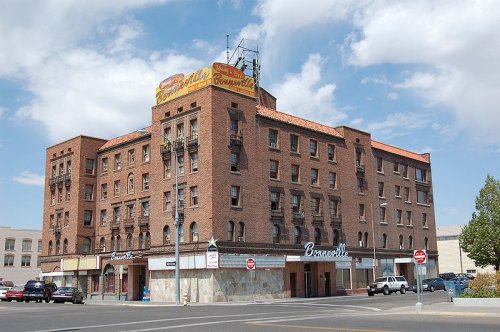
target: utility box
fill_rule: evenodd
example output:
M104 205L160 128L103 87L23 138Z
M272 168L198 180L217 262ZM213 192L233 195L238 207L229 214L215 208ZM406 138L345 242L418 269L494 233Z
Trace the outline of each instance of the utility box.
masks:
M455 282L451 281L445 281L445 286L447 294L447 298L448 302L453 302L453 298L457 296L456 293L456 286Z

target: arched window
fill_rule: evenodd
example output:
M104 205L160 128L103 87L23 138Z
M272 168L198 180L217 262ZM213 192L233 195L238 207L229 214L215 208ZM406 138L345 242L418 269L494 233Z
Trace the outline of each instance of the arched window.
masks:
M364 246L367 247L368 247L368 232L365 232L364 235Z
M83 253L90 253L91 249L91 242L90 238L84 238L83 243L83 245L82 249Z
M127 250L132 250L133 248L133 238L132 234L127 234L126 242L126 246Z
M333 232L333 245L335 246L339 245L339 231L336 229L334 229Z
M273 239L273 243L280 243L280 239L281 231L280 226L276 224L274 224L273 227L272 235Z
M119 234L116 238L116 251L121 251L122 249L122 247L121 238Z
M139 235L139 239L140 249L145 249L145 238L143 233L141 232Z
M107 264L104 270L103 276L104 280L103 279L104 285L104 293L114 293L115 291L115 271L113 265Z
M410 234L408 244L408 249L413 249L413 238Z
M184 242L184 231L183 224L180 224L179 227L179 242L182 243Z
M151 237L150 232L146 232L145 237L145 249L150 249L151 245Z
M196 222L192 222L190 228L190 242L197 242L199 241L198 226Z
M319 245L320 243L321 245L321 230L319 228L315 228L314 231L314 243Z
M63 244L63 254L67 254L68 252L68 240L66 239L64 239Z
M230 221L227 224L227 241L233 241L234 231L234 222Z
M99 247L103 253L104 252L106 251L106 241L104 237L101 237L99 245Z
M163 244L170 244L171 239L171 235L170 228L167 224L163 229Z
M56 243L56 248L55 253L56 255L60 254L60 240L57 240Z
M242 242L243 240L244 242L244 236L245 226L243 222L239 222L237 231L238 241Z
M295 226L294 229L294 243L297 244L301 244L301 230L299 226Z
M363 247L364 245L363 240L363 236L362 232L358 232L358 241L359 247Z
M131 172L128 176L127 181L127 192L130 193L134 192L134 176Z
M51 255L52 255L53 251L53 244L52 240L50 240L48 246L48 254Z
M399 249L402 249L400 250L404 249L404 242L403 235L399 235Z
M428 244L428 238L426 237L425 236L424 241L425 249L428 250L429 249Z
M387 248L387 234L385 233L383 233L382 238L382 248Z
M116 251L116 243L115 236L112 236L111 238L110 247L110 251Z

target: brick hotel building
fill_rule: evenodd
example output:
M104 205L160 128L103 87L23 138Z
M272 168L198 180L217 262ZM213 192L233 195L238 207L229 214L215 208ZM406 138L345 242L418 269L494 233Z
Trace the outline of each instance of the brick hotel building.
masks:
M140 299L145 285L151 290L151 301L175 301L174 212L177 204L180 223L179 235L181 292L193 302L213 302L265 298L328 296L362 292L375 275L405 275L411 283L415 279L413 249L427 249L426 276L436 276L438 259L429 154L420 154L372 140L369 133L344 126L331 127L277 111L275 98L263 89L254 87L254 81L233 67L222 64L214 64L188 76L180 74L163 81L157 89L157 104L152 107L151 125L145 134L134 132L110 140L79 136L47 148L44 202L42 276L48 279L58 278L61 284L79 286L89 300ZM246 267L246 259L251 257L256 260L256 269L250 272ZM216 256L207 251L211 238L216 239ZM176 172L178 177L178 194L175 185Z

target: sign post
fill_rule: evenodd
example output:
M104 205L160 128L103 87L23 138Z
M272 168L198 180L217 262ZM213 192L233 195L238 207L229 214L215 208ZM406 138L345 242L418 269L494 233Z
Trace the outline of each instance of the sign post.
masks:
M252 302L254 302L254 287L253 285L254 271L256 268L256 263L254 258L247 258L246 263L246 267L248 271L249 269L250 275L250 286L252 294Z
M417 312L421 310L423 306L422 287L422 285L421 266L427 262L427 255L426 250L420 249L416 249L418 250L414 250L413 258L414 258L417 276L417 301L416 306Z

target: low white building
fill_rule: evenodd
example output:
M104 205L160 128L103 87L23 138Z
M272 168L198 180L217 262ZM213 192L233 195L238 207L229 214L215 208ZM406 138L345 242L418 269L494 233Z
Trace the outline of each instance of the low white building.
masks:
M437 243L439 258L439 273L451 272L458 273L469 273L475 275L478 273L494 272L494 266L489 266L485 268L477 267L472 259L469 258L467 254L462 249L460 245L459 236L464 225L449 225L445 226L436 226Z
M40 230L22 229L16 229L5 226L0 226L0 257L2 264L0 266L0 280L7 281L11 281L15 284L22 284L29 280L39 277L40 273L40 262L39 255L41 255L42 245L42 234Z

